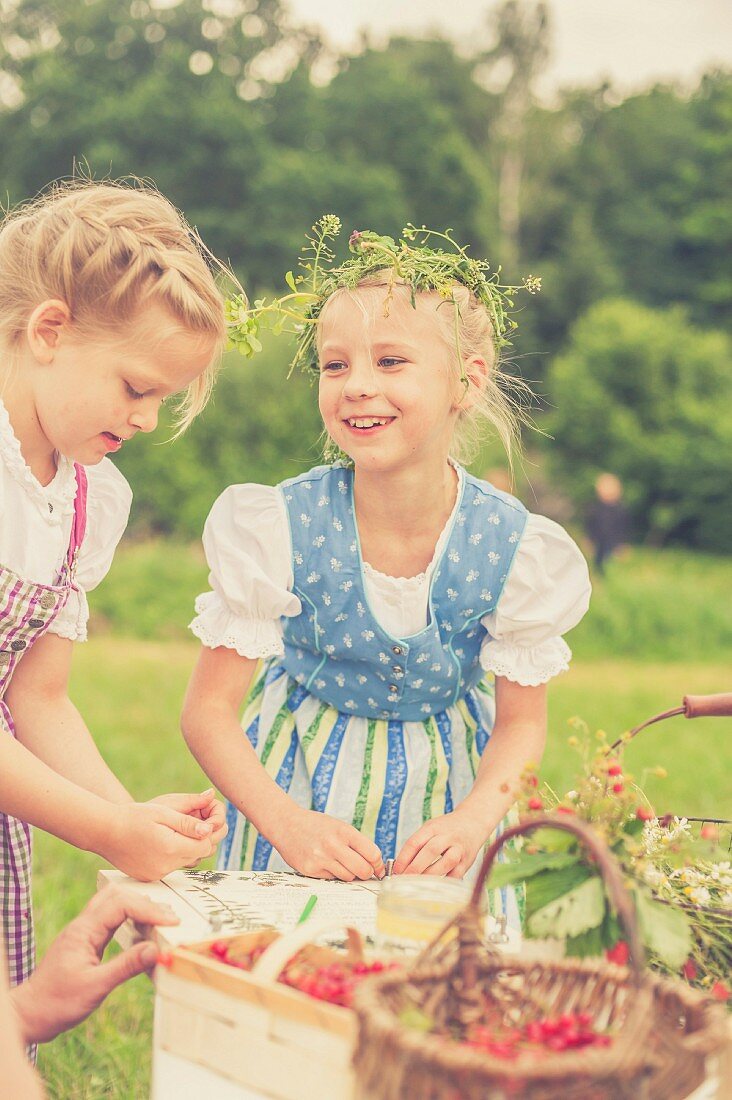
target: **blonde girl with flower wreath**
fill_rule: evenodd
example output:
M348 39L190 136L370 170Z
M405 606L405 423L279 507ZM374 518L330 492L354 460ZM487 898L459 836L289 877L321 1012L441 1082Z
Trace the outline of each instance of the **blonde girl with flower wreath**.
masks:
M219 853L220 868L294 869L307 875L348 880L381 876L386 859L395 858L394 872L463 877L510 808L524 766L542 756L546 731L546 681L566 667L571 653L561 636L585 614L590 590L586 562L568 535L552 521L529 513L517 499L468 474L461 462L483 424L511 443L517 418L499 372L497 351L509 332L505 295L484 261L473 261L451 238L409 228L400 242L367 232L351 236L351 258L337 268L323 260L325 220L316 227L312 259L299 279L287 275L292 294L271 305L232 303L244 345L255 339L258 320L272 313L278 326L292 317L299 342L296 359L317 368L320 410L327 434L343 458L277 485L232 485L215 502L203 532L212 590L199 598L192 630L204 644L182 714L185 738L204 769L229 800L229 835ZM237 713L249 693L242 724Z
M58 187L8 214L0 226L0 708L0 899L11 981L16 984L28 977L34 957L30 892L31 826L37 826L83 849L93 851L131 875L150 880L211 854L225 830L222 807L211 792L169 796L138 804L105 764L67 691L73 642L85 640L88 615L86 593L105 576L129 516L131 489L106 455L117 453L135 434L154 430L161 401L180 394L180 431L205 407L226 329L223 303L203 246L173 205L149 188L79 182Z

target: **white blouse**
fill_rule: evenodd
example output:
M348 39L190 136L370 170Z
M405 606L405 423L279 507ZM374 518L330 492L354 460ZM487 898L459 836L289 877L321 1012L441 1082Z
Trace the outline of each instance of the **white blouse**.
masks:
M292 592L291 543L285 503L278 488L255 484L231 485L216 501L206 522L203 537L212 591L199 595L191 631L208 647L226 646L249 658L280 656L284 651L280 617L300 614L301 602ZM539 685L567 668L572 653L561 635L577 624L588 608L591 589L587 565L578 547L558 524L542 516L530 514L497 608L480 620L488 632L480 652L483 669L524 685ZM364 582L369 602L381 626L394 637L408 637L427 626L430 581L451 527L461 492L437 543L433 558L425 572L410 578L397 578L380 573L364 562Z
M20 444L13 431L7 411L0 400L0 564L18 574L26 581L43 584L54 584L67 553L73 520L76 480L73 462L61 455L56 474L50 483L44 486L35 477L23 458ZM107 458L97 465L86 467L88 485L86 534L78 557L75 584L64 607L50 625L49 632L74 641L86 641L89 612L86 593L98 585L108 572L117 545L127 525L132 498L128 482Z

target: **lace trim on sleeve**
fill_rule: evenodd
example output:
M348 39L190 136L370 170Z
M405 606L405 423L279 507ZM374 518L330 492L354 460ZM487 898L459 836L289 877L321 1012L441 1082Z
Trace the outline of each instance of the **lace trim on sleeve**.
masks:
M483 669L524 686L537 686L547 682L558 674L568 669L572 654L568 644L560 637L554 637L534 647L521 647L508 642L490 639L483 643L480 656L480 662Z
M235 650L240 656L250 659L257 659L283 655L284 648L278 620L268 619L250 619L234 616L224 608L215 593L209 592L198 597L195 604L196 616L189 625L189 630L208 648L224 647Z

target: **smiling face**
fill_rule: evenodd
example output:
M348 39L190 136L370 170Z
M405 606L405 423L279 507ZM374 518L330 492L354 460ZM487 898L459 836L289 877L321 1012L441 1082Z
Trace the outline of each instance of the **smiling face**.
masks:
M108 453L113 453L139 431L149 432L155 429L162 400L182 391L208 367L216 348L213 338L186 331L160 306L147 306L121 330L111 335L100 333L96 339L76 332L72 324L50 314L51 324L41 320L32 338L35 356L32 387L33 402L39 430L52 449L82 464L95 465Z
M436 294L418 294L413 308L406 288L395 287L388 316L384 316L385 287L369 286L335 294L321 313L319 337L320 378L319 405L326 430L335 443L354 460L356 467L381 472L447 460L456 420L461 392L450 349L443 339L436 315L441 300Z

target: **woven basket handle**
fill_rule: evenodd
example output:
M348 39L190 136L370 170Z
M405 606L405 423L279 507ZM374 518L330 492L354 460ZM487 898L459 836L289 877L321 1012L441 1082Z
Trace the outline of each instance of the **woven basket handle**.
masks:
M543 815L524 820L517 825L505 829L490 845L487 849L475 883L469 906L477 914L480 908L484 887L498 853L505 843L513 837L530 833L539 828L553 828L568 832L579 838L592 855L598 866L611 901L629 943L631 967L635 984L640 986L645 958L645 954L639 931L634 905L624 883L621 871L617 861L605 843L584 823L571 817Z
M265 981L275 981L291 959L300 951L322 935L346 931L347 937L347 955L350 962L363 961L363 942L360 933L354 928L345 926L343 920L333 919L324 921L310 920L288 931L270 944L255 963L251 971L252 976Z
M700 717L732 717L732 693L720 693L709 695L690 695L684 696L682 705L660 713L631 729L628 734L618 739L612 745L610 749L614 750L629 739L634 737L645 728L671 717L682 715L688 719Z

